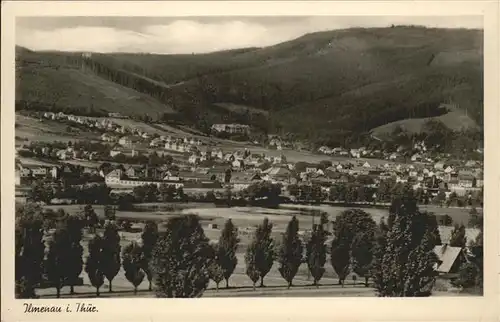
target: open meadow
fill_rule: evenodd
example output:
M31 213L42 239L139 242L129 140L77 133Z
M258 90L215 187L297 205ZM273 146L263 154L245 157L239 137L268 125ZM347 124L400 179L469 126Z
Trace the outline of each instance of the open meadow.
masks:
M252 237L256 225L260 223L265 216L274 224L272 236L276 243L281 242L281 237L291 216L295 215L299 219L301 233L311 228L312 217L303 211L290 209L272 209L243 207L225 208L207 207L200 203L197 208L187 208L172 212L138 212L116 211L117 218L136 220L155 220L159 222L159 230L163 230L162 222L180 213L195 213L199 215L205 234L212 242L217 242L224 223L229 217L239 229L240 242L237 252L238 263L229 282L230 289L225 289L225 281L221 282L217 291L215 283L211 281L203 297L218 297L293 296L348 296L352 297L367 296L374 296L376 291L371 287L366 287L361 283L365 280L359 276L354 283L351 273L343 288L338 283L337 276L330 263L330 258L327 254L326 270L320 282L319 289L313 286L308 271L307 264L302 264L295 278L291 289L287 289L286 283L278 271L278 265L276 261L271 270L264 279L265 287L254 290L250 279L246 276L244 256L246 248ZM135 296L144 297L154 297L154 293L148 290L148 281L145 279L138 288L138 293L134 296L132 286L125 277L123 267L113 281L113 293L109 293L109 285L107 280L101 288L101 297L131 297ZM68 287L63 288L62 297L95 297L95 290L91 285L87 275L83 271L83 285L75 287L76 294L70 296ZM120 232L122 250L130 241L139 241L144 223L135 223L132 227L132 232ZM445 280L439 280L436 295L448 295L455 291ZM42 298L55 298L55 288L36 290ZM88 254L88 241L94 236L86 230L82 242L84 249L84 260ZM79 211L80 205L60 207L71 213ZM95 211L101 218L103 215L103 207L95 206ZM375 210L373 216L383 216L383 210ZM336 207L335 211L340 211L342 207ZM331 209L330 218L335 213ZM56 205L49 208L58 208ZM98 229L98 234L103 232Z
M99 134L93 132L75 128L56 121L45 120L41 121L38 119L20 114L16 114L15 127L16 145L20 145L32 141L41 141L46 142L61 141L65 142L70 141L80 140L84 138L87 140L99 140Z

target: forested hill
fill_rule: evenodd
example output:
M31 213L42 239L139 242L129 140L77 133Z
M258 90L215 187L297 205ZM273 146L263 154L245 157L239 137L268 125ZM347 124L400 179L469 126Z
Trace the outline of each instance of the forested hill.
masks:
M83 83L94 98L94 108L116 110L124 105L123 114L147 114L154 118L175 119L192 123L202 129L214 122L233 121L249 123L265 131L291 133L303 139L334 143L395 121L441 115L444 111L438 107L443 103L452 104L472 118L472 122L482 126L483 104L483 47L483 32L478 30L452 29L436 29L401 26L402 27L366 29L357 28L308 34L294 40L265 48L252 48L194 55L110 54L95 54L83 60L80 54L56 53L35 53L19 49L17 100L56 104L67 103L58 96L48 93L60 83L71 88L81 88ZM71 105L89 105L89 99L82 94L86 91L69 89ZM134 98L134 104L125 104L127 95Z

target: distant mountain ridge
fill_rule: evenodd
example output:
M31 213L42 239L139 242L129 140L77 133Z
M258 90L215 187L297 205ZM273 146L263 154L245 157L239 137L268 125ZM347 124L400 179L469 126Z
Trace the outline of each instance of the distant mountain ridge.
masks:
M294 40L263 48L248 48L203 54L183 55L127 54L92 54L92 58L82 60L78 53L38 53L17 48L17 78L16 99L57 104L87 105L93 100L98 108L132 115L147 114L159 118L176 118L205 130L211 123L232 121L250 124L266 132L290 133L299 138L335 144L391 123L411 119L440 116L443 112L437 107L446 102L452 102L460 110L465 110L472 121L463 123L483 126L483 34L482 30L424 28L399 26L392 28L357 28L308 34ZM58 98L53 93L65 89L67 99ZM130 104L123 103L127 95L139 97ZM85 93L95 97L90 100Z

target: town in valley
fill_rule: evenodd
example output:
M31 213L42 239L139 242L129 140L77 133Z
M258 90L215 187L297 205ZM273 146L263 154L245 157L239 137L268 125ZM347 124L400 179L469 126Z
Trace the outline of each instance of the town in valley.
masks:
M16 297L21 298L165 297L346 296L473 296L482 294L484 172L482 82L482 29L447 29L394 25L382 28L357 28L310 33L276 45L188 55L170 55L135 53L102 53L91 51L37 50L20 43L16 48L15 192L16 206ZM90 304L79 304L78 311L98 310ZM422 274L412 273L417 265Z

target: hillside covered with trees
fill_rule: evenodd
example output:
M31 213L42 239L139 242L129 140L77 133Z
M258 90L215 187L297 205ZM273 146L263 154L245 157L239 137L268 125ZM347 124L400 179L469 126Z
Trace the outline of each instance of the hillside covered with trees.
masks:
M464 122L467 127L482 128L483 120L483 32L479 30L451 29L437 29L409 26L397 26L389 28L357 28L308 34L294 40L263 48L251 48L203 54L180 55L126 54L93 54L89 57L76 53L34 52L17 47L16 58L16 100L20 109L27 105L62 106L83 110L103 110L117 112L127 115L148 115L151 119L180 122L205 130L214 122L237 122L249 124L265 133L293 133L296 138L322 144L341 144L368 134L372 129L402 120L441 116L447 113L441 104L453 104L458 111L464 111L470 121ZM462 118L449 118L448 127L457 128L453 120Z

